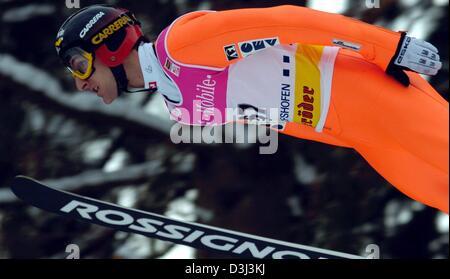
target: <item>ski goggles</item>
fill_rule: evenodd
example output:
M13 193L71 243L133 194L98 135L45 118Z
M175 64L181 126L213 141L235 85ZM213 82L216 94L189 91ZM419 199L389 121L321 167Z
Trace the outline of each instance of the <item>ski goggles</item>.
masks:
M64 64L73 76L82 80L86 80L91 77L95 70L93 63L94 58L92 54L84 50L79 47L73 47L66 51L63 55L62 59Z

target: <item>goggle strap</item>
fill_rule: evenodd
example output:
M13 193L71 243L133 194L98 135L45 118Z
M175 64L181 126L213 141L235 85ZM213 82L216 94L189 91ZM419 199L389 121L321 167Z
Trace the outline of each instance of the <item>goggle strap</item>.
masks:
M118 91L118 95L120 96L122 92L131 93L137 93L144 92L153 93L157 91L157 88L145 89L132 91L128 90L128 79L127 79L125 70L123 66L124 65L118 65L118 66L110 68L115 78L117 85Z
M119 96L122 92L123 91L127 90L128 84L128 79L127 79L125 70L122 64L114 67L112 67L110 68L115 78L117 84L118 90L118 94Z

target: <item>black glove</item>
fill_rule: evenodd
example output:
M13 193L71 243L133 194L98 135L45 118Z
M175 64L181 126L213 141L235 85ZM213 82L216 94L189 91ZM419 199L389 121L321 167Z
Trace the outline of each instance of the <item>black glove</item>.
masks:
M405 70L413 71L421 74L432 75L436 75L439 70L442 66L437 48L425 41L407 36L405 32L402 32L400 40L395 54L391 60L386 70L386 73L394 77L398 81L406 87L410 84L409 78L404 71Z

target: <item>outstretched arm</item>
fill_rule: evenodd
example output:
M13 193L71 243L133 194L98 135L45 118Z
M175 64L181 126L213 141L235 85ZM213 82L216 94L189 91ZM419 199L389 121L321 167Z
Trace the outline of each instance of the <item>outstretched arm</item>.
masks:
M168 44L169 50L173 57L180 62L219 67L223 67L235 61L229 61L224 51L224 46L235 44L237 48L239 42L268 38L278 37L281 43L296 43L322 45L341 45L348 46L355 51L359 52L365 59L376 64L385 71L391 59L395 53L401 37L400 33L392 31L337 14L328 13L297 6L279 6L271 8L240 9L216 12L201 11L188 14L179 19L174 25L169 33Z

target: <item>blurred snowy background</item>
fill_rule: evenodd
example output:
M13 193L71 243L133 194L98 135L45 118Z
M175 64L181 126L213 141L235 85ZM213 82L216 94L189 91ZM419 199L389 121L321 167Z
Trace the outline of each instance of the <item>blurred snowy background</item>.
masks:
M70 76L64 71L55 54L53 40L60 25L73 10L66 8L65 1L0 0L0 258L65 258L65 246L72 243L79 245L82 258L207 258L220 256L131 234L122 233L56 216L28 206L14 198L6 186L16 174L24 174L74 192L144 210L148 210L176 218L204 223L282 240L363 255L367 244L379 244L382 258L448 258L448 216L411 200L400 193L373 170L355 151L280 135L278 152L273 155L259 155L257 144L231 145L171 144L168 133L171 123L159 95L138 94L121 99L110 106L103 105L94 95L76 92ZM147 1L104 1L131 9L143 23L145 33L154 38L179 15L193 10L208 9L220 10L247 7L265 7L283 4L292 4L345 15L394 30L408 30L412 35L429 41L438 47L444 64L440 74L430 79L430 83L448 100L448 6L449 0L381 0L379 8L367 9L365 0L263 1L258 0L236 1L151 0ZM81 0L81 7L101 2Z

